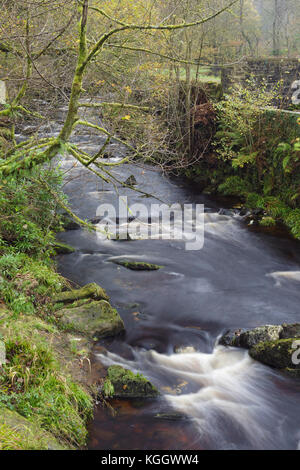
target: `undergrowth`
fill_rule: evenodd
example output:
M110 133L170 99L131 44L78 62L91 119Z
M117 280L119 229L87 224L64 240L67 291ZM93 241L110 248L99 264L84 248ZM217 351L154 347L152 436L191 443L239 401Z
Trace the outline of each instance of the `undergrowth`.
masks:
M51 297L66 286L66 281L55 271L53 246L56 232L61 229L62 223L57 204L43 183L46 179L48 185L63 198L60 189L62 178L60 173L49 168L36 168L29 173L1 180L0 208L0 339L4 342L6 350L6 362L0 369L0 410L10 410L17 413L68 447L76 447L85 445L87 435L86 422L91 417L93 405L90 393L72 378L64 362L59 359L61 351L57 350L57 344L63 344L62 335L55 323ZM37 435L28 437L5 422L0 422L0 449L26 449L47 448L47 439Z

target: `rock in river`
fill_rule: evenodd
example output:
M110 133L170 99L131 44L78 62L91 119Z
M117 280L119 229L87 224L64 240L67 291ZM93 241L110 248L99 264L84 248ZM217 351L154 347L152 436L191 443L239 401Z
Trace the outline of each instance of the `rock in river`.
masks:
M219 341L219 343L225 346L231 346L240 347L244 348L249 349L253 346L263 341L269 341L278 340L284 328L280 325L265 325L249 330L244 329L240 329L233 331L228 331Z
M300 378L300 364L297 364L299 355L297 352L297 347L299 350L300 342L300 336L297 344L295 338L283 339L275 341L266 342L262 342L254 346L250 349L249 353L252 358L272 367Z
M127 260L112 260L110 261L114 263L122 266L127 268L128 269L138 271L152 271L157 270L163 267L158 265L144 262L140 262Z
M156 398L159 394L158 390L153 386L149 380L140 374L135 374L129 370L117 365L108 367L107 376L103 385L102 393L105 397L126 398Z

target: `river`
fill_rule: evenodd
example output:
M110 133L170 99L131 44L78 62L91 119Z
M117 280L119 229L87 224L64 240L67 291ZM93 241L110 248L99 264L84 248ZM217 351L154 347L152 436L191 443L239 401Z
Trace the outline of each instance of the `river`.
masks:
M203 249L196 251L186 251L184 241L164 240L136 240L130 241L100 240L96 235L85 230L66 231L60 235L61 239L76 248L75 253L58 257L60 273L81 285L96 281L107 290L113 306L117 308L125 323L126 335L95 344L92 361L99 376L103 375L103 367L113 364L120 364L148 377L162 393L158 400L111 400L116 412L98 405L90 430L89 449L297 449L300 441L299 409L300 405L300 383L251 359L246 351L216 345L220 334L230 328L254 327L262 324L299 321L300 244L295 241L249 230L237 214L221 211L221 203L200 194L186 181L168 179L156 168L134 164L124 164L111 170L122 182L134 174L139 188L168 203L205 204L205 239ZM108 203L117 205L118 195L113 186L102 181L68 157L60 164L65 172L65 191L76 214L85 219L94 218L99 204ZM158 272L131 271L110 261L120 257L164 265ZM99 148L101 138L91 135L79 134L72 139L86 150L92 151ZM135 203L152 204L158 201L153 198L143 198L139 193L118 187L120 194L127 195L129 205ZM124 154L124 149L117 143L109 145L115 164ZM55 123L42 133L54 134L57 130Z

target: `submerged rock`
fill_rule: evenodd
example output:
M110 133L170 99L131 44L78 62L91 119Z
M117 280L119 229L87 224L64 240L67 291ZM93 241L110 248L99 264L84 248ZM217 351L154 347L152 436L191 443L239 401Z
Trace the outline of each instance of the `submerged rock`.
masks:
M281 339L276 341L262 342L254 346L250 349L249 354L252 358L262 363L292 375L300 378L300 364L297 364L298 360L297 353L297 347L299 350L300 342L300 337L296 339L299 341L298 345L295 338Z
M151 271L160 269L164 266L161 266L154 264L149 263L132 261L128 260L112 260L110 261L114 263L122 266L128 269L138 271Z
M228 331L219 341L219 343L225 346L229 346L240 347L244 348L249 349L253 346L261 342L278 340L284 328L280 325L265 325L250 330L242 329L236 330L232 332Z
M125 330L123 321L117 311L111 307L111 305L106 300L101 300L99 301L92 301L77 307L60 309L58 313L61 324L70 329L89 336L95 336L99 338L102 338L110 336L114 336Z
M55 303L71 303L83 299L104 300L109 301L109 298L105 290L95 283L90 283L81 288L62 292L53 297L52 302Z
M159 394L158 390L153 386L149 380L140 374L135 374L129 370L117 365L108 367L107 376L103 385L102 393L105 397L126 398L156 398Z

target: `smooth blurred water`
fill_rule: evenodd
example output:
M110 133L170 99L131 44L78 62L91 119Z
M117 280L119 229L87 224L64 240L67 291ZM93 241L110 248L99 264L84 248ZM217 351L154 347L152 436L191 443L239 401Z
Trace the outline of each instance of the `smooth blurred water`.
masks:
M300 438L299 410L300 406L299 383L250 359L246 351L216 346L217 337L228 328L254 327L262 324L299 321L300 287L300 244L290 239L252 232L247 229L239 216L220 213L220 204L202 195L182 180L171 181L155 168L130 164L113 168L113 174L123 182L133 173L141 190L152 194L167 203L200 203L205 205L205 240L203 250L187 252L183 241L165 240L141 240L129 241L99 240L95 234L83 230L67 231L59 237L76 248L75 254L58 256L60 272L80 285L96 281L107 290L113 305L117 308L125 323L126 335L101 342L95 349L94 362L103 375L102 365L121 364L148 376L161 392L161 397L154 401L112 401L118 415L112 416L109 411L99 407L90 429L90 449L296 449ZM76 164L71 157L60 163L65 172L65 191L68 195L73 209L82 219L94 218L100 203L111 203L117 206L118 196L113 186L104 182ZM110 262L120 257L164 265L158 272L134 272ZM78 135L73 139L85 149L97 150L102 142L101 138L89 135ZM129 205L136 203L158 203L154 198L144 198L139 193L124 189L117 185L120 194L128 196ZM126 151L117 143L110 147L113 162L117 162ZM170 421L158 418L156 413L181 413L185 419ZM175 353L176 347L194 347L187 352ZM53 125L49 132L55 132Z

